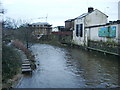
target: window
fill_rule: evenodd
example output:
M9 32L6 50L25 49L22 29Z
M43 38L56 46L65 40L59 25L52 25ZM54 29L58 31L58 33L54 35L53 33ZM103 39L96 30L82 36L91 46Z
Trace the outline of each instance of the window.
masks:
M80 37L83 37L83 24L80 24Z
M76 28L76 34L77 38L79 35L78 31L79 29L79 25L77 23Z
M77 24L76 27L76 36L79 37L77 36L83 37L83 24Z

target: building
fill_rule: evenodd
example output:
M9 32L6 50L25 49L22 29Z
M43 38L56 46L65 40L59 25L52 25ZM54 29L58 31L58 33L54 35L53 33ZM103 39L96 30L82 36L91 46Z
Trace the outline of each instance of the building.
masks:
M53 27L52 30L52 32L58 32L58 30L59 32L58 27Z
M57 26L52 28L52 32L56 32L54 31L58 32L59 31L60 32L65 31L65 26Z
M38 23L34 23L31 25L34 31L33 32L34 35L38 35L42 36L43 35L47 35L51 34L52 30L52 27L50 26L53 26L46 22L36 22Z
M88 12L81 15L73 19L66 20L65 23L65 28L68 28L69 31L71 27L74 27L73 30L72 42L71 43L75 45L81 46L88 49L91 49L99 51L106 53L108 53L116 55L120 55L120 46L119 48L120 44L119 45L120 41L120 22L119 18L117 21L110 21L108 24L108 16L102 12L97 9L94 10L92 7L89 7L88 10ZM70 23L72 23L73 21L74 25ZM119 3L120 5L120 2ZM120 11L120 8L119 9Z
M94 10L92 7L89 7L88 10L88 12L83 14L79 16L74 19L74 23L73 38L73 43L78 45L85 46L87 43L86 37L87 37L85 33L86 33L85 27L96 25L99 25L107 23L107 20L108 16L97 9Z
M66 31L64 26L57 26L56 28L55 26L52 32L52 36L53 34L57 39L58 37L59 42L64 43L70 43L72 39L72 32L70 31Z
M69 19L65 21L65 30L68 31L73 31L74 29L74 19Z

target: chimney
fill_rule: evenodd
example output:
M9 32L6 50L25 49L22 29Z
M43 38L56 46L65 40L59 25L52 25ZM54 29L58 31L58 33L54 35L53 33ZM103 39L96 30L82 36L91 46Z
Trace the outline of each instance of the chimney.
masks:
M88 13L90 13L95 9L93 7L88 7Z

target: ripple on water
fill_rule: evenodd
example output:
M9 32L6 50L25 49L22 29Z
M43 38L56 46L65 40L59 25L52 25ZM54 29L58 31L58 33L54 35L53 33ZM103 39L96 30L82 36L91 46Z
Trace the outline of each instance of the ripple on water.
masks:
M22 77L24 78L20 81L20 85L18 85L18 88L90 88L90 87L94 88L96 87L101 88L101 87L105 88L113 87L117 87L117 76L118 72L117 61L113 60L110 58L102 55L102 56L97 53L87 52L79 49L63 48L58 47L45 44L36 44L31 47L32 52L35 56L37 67L37 68L33 73L31 77L25 76Z

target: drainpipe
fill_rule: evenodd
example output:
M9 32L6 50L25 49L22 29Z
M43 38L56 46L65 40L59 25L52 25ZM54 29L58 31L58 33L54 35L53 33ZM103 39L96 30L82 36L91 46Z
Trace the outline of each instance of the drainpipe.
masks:
M90 45L89 46L90 37L90 33L91 29L90 31L91 28L90 27L88 33L89 31L88 43L88 48Z
M86 43L85 45L86 41L85 34L86 33L85 26L85 17L84 20L84 27L83 25L84 28L84 32L83 30L84 34L84 44L85 50L87 48Z

